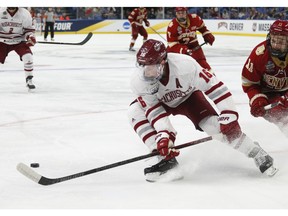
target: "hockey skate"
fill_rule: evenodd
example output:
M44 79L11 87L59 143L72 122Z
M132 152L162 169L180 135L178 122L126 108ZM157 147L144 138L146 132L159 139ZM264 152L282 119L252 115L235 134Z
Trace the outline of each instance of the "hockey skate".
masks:
M260 148L255 151L258 151L253 158L257 167L259 167L260 171L270 177L274 176L278 171L278 169L273 166L273 158L266 153L263 149ZM258 145L260 144L256 143L254 143Z
M32 80L33 76L30 76L26 77L26 85L29 91L31 91L32 89L32 91L36 88L35 85L34 85Z
M129 51L135 52L136 51L133 47L129 47Z
M179 169L177 169L178 167L178 163L175 157L168 160L163 159L158 163L150 167L145 168L144 170L144 174L146 177L146 181L151 182L155 182L159 181L164 182L179 180L183 178L182 174L181 174Z

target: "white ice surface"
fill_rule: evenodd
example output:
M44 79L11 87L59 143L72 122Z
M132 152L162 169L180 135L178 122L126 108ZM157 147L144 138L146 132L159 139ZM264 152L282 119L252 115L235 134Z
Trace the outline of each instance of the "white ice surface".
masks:
M239 112L242 129L251 137L259 142L275 159L275 165L281 170L272 178L264 177L256 167L253 161L240 153L221 143L214 141L183 149L178 159L185 178L178 182L149 183L144 180L143 169L151 162L145 160L49 186L38 185L15 170L18 163L22 162L28 165L33 162L39 162L41 167L34 170L47 177L56 178L99 167L148 153L146 148L129 125L126 115L127 108L134 97L129 88L129 77L134 70L135 60L135 53L127 52L131 35L96 35L84 46L70 46L38 44L33 48L34 56L34 80L37 88L35 93L28 93L25 86L23 65L16 53L10 53L4 65L0 67L0 209L157 209L161 208L192 209L288 209L288 141L275 126L261 119L250 117L247 97L241 90L241 70L250 50L265 38L254 37L216 36L215 44L211 47L207 45L203 46L208 60L218 77L223 80L232 92ZM176 145L204 137L206 134L196 131L190 122L182 116L170 117L178 132ZM55 35L57 41L77 42L83 39L85 35ZM142 38L140 37L135 45L137 49L141 46ZM153 34L150 38L161 39L158 35ZM44 40L41 36L37 40Z

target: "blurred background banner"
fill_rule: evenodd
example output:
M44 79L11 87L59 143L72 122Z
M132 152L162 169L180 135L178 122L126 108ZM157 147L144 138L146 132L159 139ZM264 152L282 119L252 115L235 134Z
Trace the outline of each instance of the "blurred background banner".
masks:
M266 35L269 28L272 22L277 19L288 19L288 9L285 7L188 7L188 12L197 14L203 19L211 31L216 34L231 35L253 35L262 36ZM131 7L54 7L53 9L56 15L56 23L54 27L56 33L87 33L87 32L111 34L130 34L131 30L130 24L128 20L128 15L135 8ZM157 30L158 33L165 34L168 24L175 16L175 7L147 7L148 15L148 19L153 29ZM36 24L37 31L41 33L41 26L43 32L43 17L48 8L44 7L28 7ZM150 28L147 28L148 33L155 34Z

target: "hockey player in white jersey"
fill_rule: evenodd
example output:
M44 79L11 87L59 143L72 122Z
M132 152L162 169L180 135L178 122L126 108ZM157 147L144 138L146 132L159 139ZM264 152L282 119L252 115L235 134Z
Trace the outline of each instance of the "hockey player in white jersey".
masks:
M33 55L30 47L35 45L36 41L34 33L35 31L35 27L33 24L31 14L25 8L11 7L6 8L0 8L0 61L3 65L6 58L9 53L14 50L19 56L21 61L23 61L26 80L26 85L29 90L36 88L32 81L33 75Z
M204 69L193 59L185 55L174 53L167 53L165 45L161 42L156 40L150 39L145 42L137 53L137 62L138 66L136 71L131 78L131 87L137 98L130 106L128 112L129 122L138 135L151 151L157 150L160 154L158 163L150 167L145 168L144 172L147 181L156 181L162 176L169 175L178 164L175 157L179 155L179 151L172 148L176 138L176 131L173 127L169 119L168 115L183 115L189 118L197 129L205 132L210 135L218 135L220 141L226 143L233 148L243 153L249 158L253 158L257 166L262 173L272 176L278 171L273 165L273 159L260 146L257 142L253 142L245 133L243 133L238 122L238 114L230 92L223 82L219 81L215 75ZM205 97L204 94L210 98L217 107L217 112L212 106Z

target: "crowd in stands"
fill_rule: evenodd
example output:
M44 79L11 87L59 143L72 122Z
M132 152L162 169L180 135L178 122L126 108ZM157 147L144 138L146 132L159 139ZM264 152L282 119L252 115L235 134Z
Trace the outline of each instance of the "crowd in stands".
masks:
M204 19L244 19L263 20L288 19L288 7L188 7L188 12L197 14ZM97 20L110 19L127 19L128 15L134 8L130 7L64 7L55 7L54 11L57 16L59 20L76 19L93 19ZM148 19L171 19L175 17L175 7L147 7L148 15ZM36 7L38 8L29 8L35 15L35 17L41 18L47 9L43 7L42 8Z

